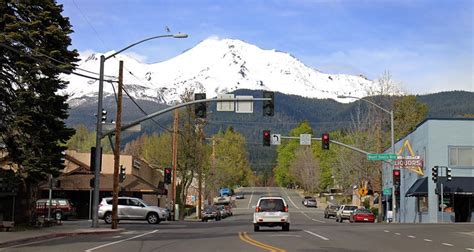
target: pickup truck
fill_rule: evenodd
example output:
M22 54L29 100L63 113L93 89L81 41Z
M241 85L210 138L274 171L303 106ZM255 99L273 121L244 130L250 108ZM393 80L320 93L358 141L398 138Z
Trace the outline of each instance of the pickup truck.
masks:
M353 205L341 205L339 209L336 213L336 222L340 222L342 223L344 219L345 219L349 220L351 215L358 207Z

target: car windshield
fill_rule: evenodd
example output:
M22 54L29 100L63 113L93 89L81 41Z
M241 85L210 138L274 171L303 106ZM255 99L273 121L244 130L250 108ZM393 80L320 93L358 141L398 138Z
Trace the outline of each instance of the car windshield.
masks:
M263 200L260 200L259 208L260 206L260 211L264 212L267 211L284 211L285 207L284 202L280 199L261 199Z
M345 205L344 210L353 210L357 209L357 206L346 206Z

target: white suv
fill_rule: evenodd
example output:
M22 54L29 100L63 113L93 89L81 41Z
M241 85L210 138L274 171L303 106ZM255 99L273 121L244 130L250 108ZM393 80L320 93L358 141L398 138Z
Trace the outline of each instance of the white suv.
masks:
M128 197L118 197L118 220L147 220L151 224L157 224L161 221L167 219L167 213L166 209L160 207L147 205L145 202L138 198ZM108 198L103 198L99 205L99 209L98 213L100 219L104 219L104 221L109 225L112 221L112 197Z
M274 196L267 197L261 197L258 201L255 210L253 218L254 231L259 231L261 226L273 227L276 226L281 226L283 231L289 231L290 223L290 218L288 210L288 206L285 201L282 197Z

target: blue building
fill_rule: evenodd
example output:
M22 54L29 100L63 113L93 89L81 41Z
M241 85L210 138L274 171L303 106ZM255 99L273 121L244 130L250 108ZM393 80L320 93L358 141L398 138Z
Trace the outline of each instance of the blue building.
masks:
M394 163L396 167L400 169L400 185L393 185L394 175L391 164L383 163L383 187L384 191L383 200L385 213L395 209L395 221L405 223L428 223L451 222L474 222L474 119L463 118L457 119L433 119L424 120L409 134L396 142L395 148L398 158ZM438 174L439 178L437 182L432 179L433 175L432 167L438 166ZM447 168L451 168L452 180L447 179ZM390 149L385 153L391 153Z

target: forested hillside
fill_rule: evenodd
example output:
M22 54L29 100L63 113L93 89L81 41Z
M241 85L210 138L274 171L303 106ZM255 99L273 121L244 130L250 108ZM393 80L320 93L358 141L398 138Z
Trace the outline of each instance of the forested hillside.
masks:
M208 104L207 124L205 130L207 136L223 131L232 126L236 132L240 132L245 136L251 163L254 170L271 169L275 164L275 147L268 147L262 146L262 129L271 130L271 132L286 135L302 121L307 121L317 137L324 132L348 128L355 115L357 110L366 111L368 104L356 101L345 104L329 99L313 99L292 95L275 93L275 117L262 117L262 102L254 102L254 114L240 114L228 112L216 112L216 104ZM429 117L455 118L474 115L474 92L453 91L433 94L416 96L417 100L427 104ZM74 108L70 112L70 116L67 122L71 125L84 124L91 130L95 129L95 123L96 103L91 102L86 105ZM161 132L172 127L172 114L168 113L143 124L141 133L129 134L124 134L123 145L136 138L139 134ZM130 122L145 115L131 100L126 98L124 102L124 109L123 122ZM143 110L149 114L163 109L167 106L148 101L138 101ZM108 99L104 101L104 106L108 112L108 121L115 119L115 99ZM370 97L373 101L390 110L391 97ZM262 91L240 90L235 92L236 95L251 95L255 97L262 97Z

